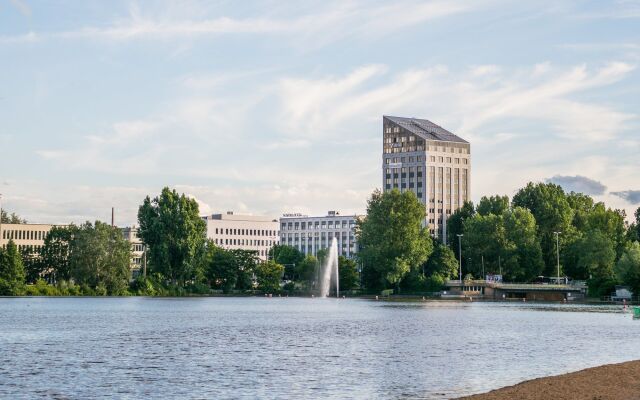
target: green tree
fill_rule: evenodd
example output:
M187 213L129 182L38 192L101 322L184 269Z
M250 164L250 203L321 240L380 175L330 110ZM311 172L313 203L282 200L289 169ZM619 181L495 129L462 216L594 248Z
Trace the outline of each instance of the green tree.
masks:
M640 243L636 242L631 243L617 263L615 267L615 273L618 280L624 284L630 286L635 296L636 295L640 294Z
M542 250L546 275L555 275L556 259L556 240L554 232L563 232L560 236L560 247L564 248L566 244L572 241L575 235L575 230L572 224L574 212L562 188L558 185L551 183L539 183L535 184L530 182L526 187L519 190L513 198L512 205L528 209L533 215L537 223L538 230L537 234Z
M454 252L448 247L439 243L434 248L433 252L426 263L424 264L425 268L424 272L425 276L426 289L434 291L440 290L443 286L446 280L454 278L457 279L458 275L459 263L455 256Z
M508 196L502 196L497 195L488 197L483 196L478 204L476 211L481 215L487 216L488 214L501 215L510 208L510 202Z
M0 295L7 296L13 296L22 294L25 282L25 274L23 264L18 249L13 240L10 240L5 249L0 248Z
M280 291L280 285L284 272L284 266L270 259L269 261L258 264L256 268L256 276L259 289L266 293L276 293Z
M402 193L397 190L382 193L376 189L368 202L366 218L357 222L357 231L358 239L361 249L358 255L363 267L363 278L367 286L372 289L386 288L391 285L398 287L400 282L411 270L420 268L432 252L433 244L428 232L423 226L425 215L425 207L417 198L414 193L409 191Z
M312 255L307 255L300 263L296 265L295 273L299 280L307 289L311 289L313 286L313 284L316 280L317 271L319 262L317 258Z
M454 252L456 258L459 257L458 241L457 234L464 234L464 221L474 216L476 212L472 202L466 201L463 206L454 212L447 220L447 243ZM463 260L463 265L467 264Z
M613 288L615 284L613 268L616 256L614 241L598 230L594 230L588 232L582 237L572 244L568 251L574 254L577 261L575 270L567 271L574 279L588 279L589 291L592 296L602 296L608 294Z
M196 201L165 187L159 196L152 200L147 196L138 211L139 235L142 240L148 247L150 266L153 271L161 274L175 284L184 285L185 281L196 278L200 273L201 261L206 239L206 225L199 215L198 205Z
M340 290L349 290L357 288L359 279L356 261L339 255L338 259L339 281Z
M69 266L69 250L71 241L78 229L74 224L66 227L55 226L50 230L45 239L43 247L40 250L40 265L41 271L38 273L45 275L50 283L59 280L69 280L71 277L71 272Z
M544 266L541 247L537 237L537 229L536 220L529 210L519 207L503 211L503 220L505 231L505 250L504 275L510 280L517 282L527 282L532 280L542 273Z
M502 269L502 263L506 254L508 244L502 215L489 214L487 215L476 214L471 218L464 221L464 234L462 242L463 257L475 260L472 264L463 269L464 274L470 273L477 277L482 275L482 260L484 260L485 268L485 273L495 273L504 272Z
M635 222L632 223L629 227L627 231L627 238L628 242L640 242L640 206L635 212L634 214L635 218Z
M253 280L255 275L255 271L259 261L257 251L253 250L233 249L231 251L237 266L237 276L236 289L245 290L253 289L254 284Z
M6 210L0 210L0 219L2 224L26 224L27 222L26 220L20 217L16 214L14 213L8 214Z
M627 235L625 223L626 216L623 210L614 210L605 207L604 203L600 203L595 204L591 212L587 214L586 221L586 230L598 230L609 238L613 240L616 251L616 259L619 258L627 247Z
M236 258L232 252L217 246L213 242L209 241L207 248L207 262L205 275L212 287L220 288L227 293L234 289L238 280L239 267Z
M284 266L285 268L285 279L294 279L295 267L298 264L304 259L304 255L296 247L285 245L276 244L269 251L269 258Z
M86 285L95 290L99 294L119 295L124 293L129 284L130 272L131 248L129 243L124 239L120 230L102 222L96 221L94 225L88 222L80 226L74 234L69 247L69 269L73 280L80 285Z

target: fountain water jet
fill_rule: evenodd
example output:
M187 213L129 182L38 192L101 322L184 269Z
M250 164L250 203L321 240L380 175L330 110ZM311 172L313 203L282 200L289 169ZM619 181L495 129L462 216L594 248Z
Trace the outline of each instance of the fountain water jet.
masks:
M336 295L339 299L339 282L338 259L338 248L337 239L334 237L331 244L328 255L321 268L320 295L322 297L329 297L332 273L335 277Z

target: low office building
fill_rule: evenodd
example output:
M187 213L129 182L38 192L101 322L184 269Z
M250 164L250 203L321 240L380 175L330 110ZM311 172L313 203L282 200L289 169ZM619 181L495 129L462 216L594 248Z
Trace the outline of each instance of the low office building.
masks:
M55 225L47 224L8 224L4 223L0 225L0 247L5 248L11 239L15 243L20 251L27 251L35 252L44 246L44 242L49 232Z
M253 250L257 252L258 257L262 260L267 260L269 249L279 242L278 227L278 220L270 217L234 214L231 210L225 214L215 214L203 217L207 224L207 238L211 240L217 245L226 249L234 249Z
M355 233L356 221L361 217L357 215L341 215L336 211L329 211L326 216L321 216L311 217L300 214L285 214L280 220L280 244L294 246L304 254L316 256L318 250L330 248L333 237L337 238L338 246L338 253L346 257L351 258L357 253L357 243Z
M125 240L127 240L131 245L131 259L130 268L135 274L139 272L143 267L144 263L144 245L142 241L138 235L138 228L134 227L129 227L121 228L121 231Z

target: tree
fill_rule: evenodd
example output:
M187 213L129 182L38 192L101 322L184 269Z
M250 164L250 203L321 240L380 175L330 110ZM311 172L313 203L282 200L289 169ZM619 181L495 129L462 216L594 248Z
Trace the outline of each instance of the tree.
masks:
M474 276L482 276L482 260L484 260L485 267L485 272L497 273L502 272L502 262L506 254L507 246L506 234L502 215L489 214L487 215L476 214L471 218L464 221L464 234L462 241L463 257L472 259L476 261L462 270L466 273L470 273Z
M18 249L13 240L10 240L5 249L0 248L0 295L7 296L13 296L22 294L24 288L25 278L25 274L22 261Z
M119 295L125 292L129 282L130 274L131 247L118 228L97 221L93 225L89 221L77 228L69 247L69 268L72 279L80 285L86 285L99 291L103 289L110 295Z
M234 255L229 251L220 247L216 246L213 242L209 241L207 248L207 262L205 275L212 287L221 288L226 294L236 287L238 276L238 266Z
M357 288L359 279L356 261L347 258L343 256L339 256L338 259L339 281L340 290L349 290Z
M510 202L508 196L502 196L496 195L489 197L483 196L479 202L476 210L478 214L483 215L493 214L496 215L501 215L510 208Z
M588 232L582 237L570 245L567 251L575 257L576 261L575 266L566 272L575 279L588 279L590 294L596 296L601 296L609 293L615 284L613 268L616 256L615 249L615 243L603 233L598 230L593 230Z
M462 207L455 211L447 220L447 243L454 252L456 258L459 257L458 239L456 235L464 233L464 221L474 216L476 212L472 202L467 201L463 203Z
M537 238L537 229L536 220L529 210L519 207L515 207L503 212L503 220L505 231L505 236L506 250L504 256L505 260L503 270L506 277L510 280L517 282L527 282L532 280L542 273L544 266L544 262L542 258L542 251Z
M41 258L38 250L37 250L32 247L28 246L23 248L20 252L21 257L25 273L25 279L27 283L35 283L42 276L44 271Z
M629 286L635 295L640 294L640 243L636 242L631 243L615 266L615 274L619 281L624 284Z
M0 210L0 219L2 224L25 224L28 222L24 219L23 219L16 214L11 212L10 216L5 210Z
M630 242L639 242L640 240L640 206L635 212L634 214L635 218L635 222L630 225L627 231L627 240Z
M47 276L49 281L53 282L57 280L69 280L71 277L71 272L69 268L69 250L70 244L74 236L78 229L74 224L66 227L53 226L45 238L43 247L40 250L40 274Z
M206 238L206 223L200 218L197 202L193 199L187 198L184 194L180 195L175 191L165 187L159 196L152 200L147 196L138 211L139 235L142 240L148 247L150 266L153 271L160 273L172 282L184 285L186 280L193 279L199 275L200 256L203 252Z
M528 209L533 215L537 223L537 234L541 247L546 268L545 275L555 275L556 257L556 238L553 232L562 232L559 238L561 248L564 248L566 243L571 242L576 234L572 224L574 212L562 188L558 185L551 183L539 183L535 184L530 182L526 187L519 190L513 198L512 205Z
M598 230L605 235L614 241L614 245L616 250L616 259L620 259L619 258L627 247L627 234L625 224L625 220L626 216L623 210L614 210L605 207L604 203L600 202L595 204L591 212L587 214L586 219L585 230Z
M311 289L316 279L317 271L319 263L318 259L312 255L308 255L298 264L296 264L295 270L295 274L302 283L307 289Z
M269 251L269 257L285 267L285 279L294 279L295 267L298 264L304 259L304 255L295 247L286 245L282 245L276 244Z
M280 291L280 284L284 271L284 266L275 262L274 260L269 260L269 261L258 264L256 268L256 276L259 289L266 293L274 293Z
M424 265L424 270L426 289L431 290L440 290L443 286L446 280L453 278L457 278L458 273L459 263L455 256L454 252L448 247L439 243L434 248L433 252L426 263Z
M398 287L401 280L413 269L418 269L431 253L433 248L432 241L427 231L423 226L425 215L425 209L413 192L408 191L403 193L397 190L382 193L376 189L368 201L367 214L364 219L357 222L357 229L358 241L361 247L358 256L363 266L363 277L368 287L374 289L385 288L392 284Z
M248 290L253 289L255 270L259 260L256 250L231 249L230 251L234 257L237 268L237 273L236 288L242 290Z

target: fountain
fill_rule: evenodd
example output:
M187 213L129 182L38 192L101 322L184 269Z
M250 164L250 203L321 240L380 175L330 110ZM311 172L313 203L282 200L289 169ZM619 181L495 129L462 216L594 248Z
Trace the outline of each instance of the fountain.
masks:
M336 297L339 297L339 282L338 259L338 248L337 239L334 237L331 244L328 255L321 267L320 296L323 297L329 297L332 274L335 276Z

